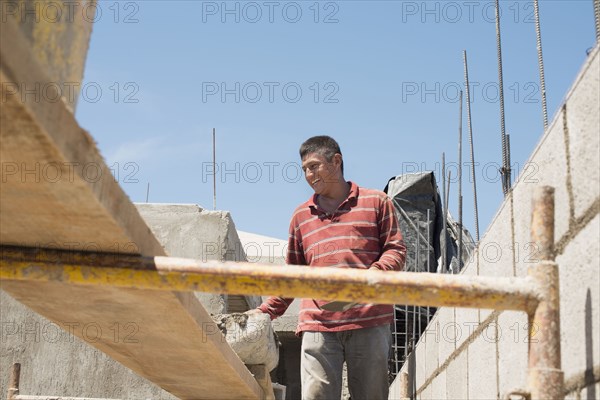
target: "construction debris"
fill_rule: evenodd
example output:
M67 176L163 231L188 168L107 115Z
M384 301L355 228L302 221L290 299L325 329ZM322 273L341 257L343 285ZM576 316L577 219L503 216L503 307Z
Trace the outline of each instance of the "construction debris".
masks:
M279 349L278 340L274 331L271 325L270 317L266 314L254 314L235 313L231 314L224 314L212 315L213 319L225 337L226 341L245 364L250 365L265 364L269 372L277 366L279 359Z

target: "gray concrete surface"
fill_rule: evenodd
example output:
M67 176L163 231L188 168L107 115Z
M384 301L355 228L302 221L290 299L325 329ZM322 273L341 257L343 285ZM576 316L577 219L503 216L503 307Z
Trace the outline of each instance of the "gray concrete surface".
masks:
M171 204L135 203L138 211L165 249L168 255L202 260L233 261L246 261L246 257L232 218L229 212L223 211L208 211L195 204ZM197 292L195 294L210 314L223 314L235 312L242 312L260 305L260 296L245 296L225 295Z
M69 326L74 327L70 321L50 321L33 312L4 292L0 290L0 324L1 328L0 347L0 398L6 398L8 379L12 364L16 362L21 363L21 393L29 395L89 397L132 399L175 399L175 397L110 358L86 342L93 342L98 337L97 324L93 321L88 321L84 327L78 326L87 332L87 340L82 340L68 333ZM115 321L114 328L115 340L135 340L139 327L135 321ZM60 327L66 327L66 331Z
M567 96L563 107L555 117L528 161L532 168L523 170L476 249L475 255L462 272L466 275L499 276L524 276L535 259L530 241L531 199L534 188L541 185L555 186L556 260L560 268L560 295L562 366L566 379L578 379L580 388L567 394L567 398L599 398L598 384L585 384L583 377L600 364L600 156L600 117L598 111L600 100L600 52L597 46L590 54ZM462 333L456 341L442 340L436 344L434 335L424 335L416 347L414 361L406 363L403 370L412 372L418 398L478 399L501 398L510 390L525 387L529 329L525 313L449 308L455 315L443 308L432 322L444 320L444 324L453 322ZM392 384L390 399L398 398L398 380Z

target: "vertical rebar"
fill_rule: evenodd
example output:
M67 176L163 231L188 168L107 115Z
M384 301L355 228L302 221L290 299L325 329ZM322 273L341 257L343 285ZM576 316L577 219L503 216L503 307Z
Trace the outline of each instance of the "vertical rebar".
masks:
M463 221L462 216L462 152L462 126L463 114L462 109L463 97L463 93L461 89L459 99L460 102L459 107L459 118L458 141L458 225L459 229L458 248L458 256L459 262L458 267L458 271L452 271L457 273L462 267L462 225Z
M216 210L216 176L217 172L216 159L216 135L215 128L213 128L212 136L213 144L213 210Z
M427 209L427 235L428 243L427 250L428 248L427 257L427 272L429 273L431 272L430 265L431 253L433 249L431 245L430 224L430 209ZM429 317L430 311L430 307L428 306L426 308L427 322L428 324L430 319Z
M507 165L509 176L510 178L511 174L511 158L510 135L508 134L506 134L506 140L505 140L507 151ZM511 181L509 181L508 184L508 188L510 191L511 185Z
M12 367L11 374L9 380L7 395L7 400L13 400L19 394L20 376L20 370L21 366L20 363L14 363Z
M445 154L443 151L442 156L442 192L442 200L441 198L442 206L442 227L441 250L441 265L439 269L440 273L446 273L446 266L447 262L446 257L447 246L446 239L446 222L447 224L446 217L446 184L445 161Z
M478 244L480 238L479 233L478 213L477 196L476 184L475 167L475 162L473 141L473 137L471 117L470 96L469 82L468 73L467 54L466 50L463 50L464 69L466 90L467 119L469 134L470 155L471 161L471 176L473 185L474 205L475 226L476 240Z
M595 24L596 32L596 44L600 43L600 0L595 0L593 1L594 9Z
M148 203L149 197L149 189L150 185L148 181L147 185L146 198L146 203Z
M540 90L542 102L543 121L544 125L544 131L548 128L548 119L546 97L545 79L543 59L542 48L541 32L539 10L538 0L534 0L534 7L535 23L537 42L537 48L539 69L540 79Z
M503 78L502 56L501 41L500 13L499 0L495 0L496 16L496 31L497 53L498 72L499 92L500 115L502 156L502 166L501 171L503 192L506 197L510 186L510 180L511 180L507 162L507 151L505 131L505 112L504 101Z
M427 241L428 239L427 246L427 272L431 272L430 267L430 262L432 246L431 246L430 225L430 210L428 207L427 212Z
M451 171L448 171L447 185L446 190L446 196L444 200L445 203L444 208L444 228L445 246L447 252L448 246L448 240L447 242L448 234L448 218L449 210L448 212L449 202L450 187L451 177ZM446 264L443 272L446 273L448 272L448 267ZM446 256L446 261L451 267L451 258L449 261Z

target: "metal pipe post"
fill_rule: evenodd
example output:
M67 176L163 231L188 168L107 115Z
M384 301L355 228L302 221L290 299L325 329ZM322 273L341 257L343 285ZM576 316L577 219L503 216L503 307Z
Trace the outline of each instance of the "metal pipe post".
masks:
M399 383L400 389L399 387L400 400L410 400L409 387L409 378L408 373L404 372L403 371L400 375L399 379Z
M7 400L14 400L19 393L20 377L20 367L21 367L20 363L14 363L12 367L8 388L7 395Z
M535 188L533 199L533 208L531 228L531 238L538 250L539 262L528 269L528 276L533 279L537 286L540 294L540 301L534 312L529 315L529 357L528 384L532 400L544 399L564 399L564 375L561 368L560 318L559 275L558 265L554 261L554 188L546 186Z

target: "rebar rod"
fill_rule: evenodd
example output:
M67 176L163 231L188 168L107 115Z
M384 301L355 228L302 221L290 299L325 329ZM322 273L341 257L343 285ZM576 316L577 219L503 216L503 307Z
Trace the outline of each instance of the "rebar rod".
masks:
M594 10L594 14L596 33L596 44L600 43L600 0L595 0L593 2Z
M458 272L462 267L462 229L463 219L462 186L462 131L463 109L462 105L463 103L463 93L461 89L459 97L460 104L459 105L459 118L458 141L458 225L459 229L458 248L458 257L459 261L458 270L453 272Z
M14 363L12 366L11 373L9 379L7 393L7 400L13 400L17 397L19 393L20 381L20 377L21 363Z
M431 245L430 244L429 240L426 240L418 229L411 220L407 213L406 213L395 198L392 198L393 203L394 203L401 215L406 221L409 226L418 234L416 235L420 235L423 240L429 245Z
M444 232L445 241L446 253L448 249L448 217L449 213L448 209L450 189L451 171L448 172L446 195L444 200L445 204L444 209L444 228L443 226ZM449 261L446 256L446 262L451 265L451 258ZM443 272L447 273L448 269L446 265Z
M544 132L548 126L548 118L546 96L545 78L544 69L543 57L542 50L542 45L541 32L539 10L538 0L534 0L535 30L536 28L536 39L538 58L539 71L540 79L540 89L542 104L543 121L544 125Z
M212 132L213 156L213 210L216 210L216 200L217 196L216 191L216 176L217 172L216 157L216 130L214 127Z
M479 233L478 210L476 182L475 169L475 161L473 140L472 121L471 117L470 94L468 73L467 54L466 50L463 50L464 69L466 92L467 119L469 134L470 155L471 161L471 175L473 187L474 205L475 231L477 244L480 239Z
M443 151L442 156L442 194L442 200L441 198L442 206L442 227L441 250L441 264L439 269L441 273L446 273L446 266L447 262L446 257L447 246L446 239L446 222L446 213L445 211L447 206L446 201L446 187L445 158L445 154Z
M501 133L502 166L501 170L502 182L502 187L505 198L510 186L510 172L508 171L507 154L507 150L505 131L505 115L504 96L503 75L502 58L501 37L500 14L499 0L495 0L496 18L496 31L497 53L498 74L499 90L500 119Z

